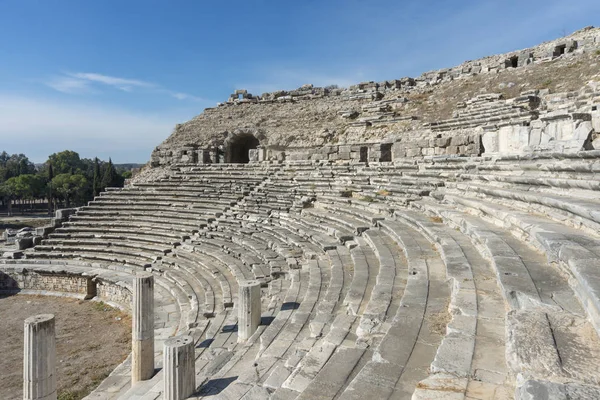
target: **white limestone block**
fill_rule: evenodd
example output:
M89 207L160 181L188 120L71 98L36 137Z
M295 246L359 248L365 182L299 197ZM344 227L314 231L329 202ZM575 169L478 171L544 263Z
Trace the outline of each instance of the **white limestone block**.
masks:
M499 151L499 136L498 132L494 131L495 132L487 132L482 135L482 142L484 149L484 153L495 153Z

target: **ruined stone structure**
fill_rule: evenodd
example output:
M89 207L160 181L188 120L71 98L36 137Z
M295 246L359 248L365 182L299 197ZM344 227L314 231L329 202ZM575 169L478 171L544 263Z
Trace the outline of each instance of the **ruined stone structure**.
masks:
M577 62L592 63L600 46L600 29L586 28L569 36L529 49L467 62L457 67L425 73L417 78L406 78L382 82L365 82L343 89L330 87L322 88L305 85L296 90L273 92L255 96L238 89L227 101L205 111L190 121L176 126L172 135L153 152L151 162L153 166L183 163L194 164L241 162L270 160L391 161L397 159L439 155L526 154L551 151L570 152L600 148L600 141L594 142L600 123L599 111L596 105L600 90L596 67L587 77L590 81L573 91L562 93L549 92L548 88L552 83L542 69L554 70L559 80L562 70L577 69ZM454 99L443 95L444 87L477 85L474 80L503 77L510 81L500 84L499 88L516 87L506 95L492 92L475 95L471 98ZM435 103L453 102L454 112L449 119L441 119ZM535 85L527 74L537 70L542 81ZM509 78L524 76L527 84L517 85Z
M169 367L131 386L131 364L125 361L89 398L180 398L187 395L189 372L177 372L175 336L186 335L193 341L195 379L192 398L261 399L600 399L600 117L600 29L587 28L567 37L526 50L464 63L458 67L394 81L361 83L346 89L311 87L254 96L237 90L228 101L182 125L153 152L150 164L123 189L109 189L78 211L34 248L22 250L21 259L2 259L0 266L0 291L63 291L76 296L106 299L131 309L133 280L142 273L151 273L155 281L154 357ZM256 281L255 294L245 293L246 281Z
M238 314L238 340L243 341L249 339L256 331L260 324L261 316L261 292L260 287L261 283L257 280L251 280L247 281L239 282L239 290L238 299L239 303Z
M165 378L164 379L164 387L163 394L164 400L182 400L187 398L193 394L195 389L195 362L194 339L190 336L179 336L171 338L165 341L163 362Z

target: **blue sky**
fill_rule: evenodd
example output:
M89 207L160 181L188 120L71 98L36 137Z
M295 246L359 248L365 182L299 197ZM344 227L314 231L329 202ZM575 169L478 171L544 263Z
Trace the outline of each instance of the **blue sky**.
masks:
M153 148L168 136L176 123L183 122L200 113L204 108L225 100L235 88L244 88L255 94L278 89L292 89L306 83L347 86L365 80L381 80L420 75L424 71L456 65L466 60L536 45L590 25L600 25L600 0L586 0L403 1L315 0L293 1L256 0L217 2L202 1L48 0L0 0L0 150L28 155L34 162L44 162L51 153L67 149L79 152L82 157L112 158L116 162L147 162Z

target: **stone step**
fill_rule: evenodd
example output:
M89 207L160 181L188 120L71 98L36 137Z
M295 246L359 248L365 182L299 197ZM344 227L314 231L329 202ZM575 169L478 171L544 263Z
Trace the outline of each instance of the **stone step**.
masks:
M593 365L595 361L591 359L585 361L580 360L574 365L569 365L569 360L562 360L560 354L569 354L574 343L588 348L585 354L592 354L599 340L597 336L583 338L586 321L584 309L577 302L567 280L559 269L546 263L545 258L519 242L506 232L496 232L496 227L480 220L449 208L425 203L428 208L437 208L439 214L458 226L482 247L487 256L491 259L506 302L512 310L507 317L507 342L508 354L517 354L516 360L511 360L510 365L516 374L527 370L527 376L538 380L563 375L566 370L576 370L580 364ZM581 384L589 383L592 377L586 377L586 371L577 371L577 378ZM564 320L577 321L577 329L569 328L570 333L565 333ZM555 339L566 334L573 339L565 342Z

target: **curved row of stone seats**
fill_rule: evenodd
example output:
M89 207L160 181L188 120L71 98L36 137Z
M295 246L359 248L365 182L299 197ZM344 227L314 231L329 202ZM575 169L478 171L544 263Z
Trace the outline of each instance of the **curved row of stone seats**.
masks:
M69 251L65 253L57 251L43 251L41 250L25 253L25 259L62 259L69 260L69 259L93 262L103 262L108 264L115 263L140 268L144 268L150 265L152 258L148 255L142 255L133 251L113 249L109 252L96 248L87 248L83 249L77 249L73 251Z
M588 159L579 157L594 155L589 153L573 156L581 159L571 162L564 156L559 160L538 158L531 160L505 159L496 167L488 166L484 169L487 186L469 183L447 188L440 196L445 200L505 226L524 240L529 241L544 252L550 261L559 263L572 278L572 285L598 330L599 285L596 281L595 275L598 240L598 219L600 204L597 199L599 177L597 160L593 158ZM541 178L530 176L536 166L540 171ZM509 173L518 176L505 179ZM473 180L473 173L467 179Z
M138 199L125 202L120 199L108 199L96 198L92 203L83 209L92 210L96 210L104 208L114 208L118 210L122 208L127 208L133 205L139 210L146 210L159 209L167 207L171 210L175 210L182 209L189 210L198 214L205 213L209 214L220 209L229 207L235 204L235 201L199 201L195 204L189 202L183 199L174 198L170 200L161 201L157 201L150 199Z
M142 202L157 203L164 206L164 202L176 204L181 202L188 203L203 203L220 205L225 202L235 202L241 198L240 194L213 189L212 193L209 193L205 190L194 193L173 191L157 191L146 188L143 191L130 189L119 191L104 192L95 198L94 202L104 203L113 202L119 202L123 203L132 202Z
M49 238L80 237L100 237L104 235L118 235L136 240L159 243L176 243L186 238L206 226L213 219L198 220L196 221L183 218L180 220L159 216L154 217L132 218L123 218L119 223L118 215L112 214L105 217L95 217L92 219L78 216L76 220L64 223L62 227L57 229L52 233L48 235ZM111 217L116 219L110 220Z
M161 229L161 226L168 230L185 232L196 230L213 220L220 211L216 211L209 215L192 210L183 210L179 211L173 210L165 211L141 209L134 207L115 207L111 209L98 209L94 210L86 207L73 216L70 221L63 223L63 227L83 227L88 226L93 227L100 224L105 225L109 228L113 226L119 227L134 226L144 229Z
M510 398L514 388L514 380L509 370L505 356L505 305L489 262L483 259L468 237L445 225L441 224L441 220L431 219L422 214L404 210L395 212L398 219L412 226L428 238L437 248L445 265L446 274L451 283L451 298L448 308L450 316L447 326L442 326L445 332L442 342L437 349L435 358L430 367L430 375L418 383L413 395L414 399L447 398ZM382 222L382 226L386 226L387 222Z
M558 221L564 221L571 225L586 228L590 232L598 231L600 227L600 202L594 199L577 197L566 194L552 194L544 192L535 192L528 190L529 186L521 187L516 183L506 187L500 187L487 182L483 183L457 183L447 187L446 191L449 195L467 193L471 196L496 199L506 204L511 204L526 211L539 213Z
M338 225L350 230L350 235L359 235L370 228L371 224L366 223L361 219L355 218L354 216L341 212L337 212L318 207L316 204L313 208L305 208L302 212L302 217L308 215L323 221L327 221L327 223L338 227Z
M297 257L290 252L288 246L274 246L260 236L255 236L258 232L257 230L248 228L240 225L237 231L216 232L210 233L214 236L220 237L233 244L224 243L224 248L239 258L247 265L251 266L255 279L264 282L268 282L271 276L276 276L280 273L286 272L286 267ZM273 265L280 268L273 269Z
M218 185L220 184L224 184L232 188L237 188L242 189L247 187L251 187L263 181L266 175L262 174L241 174L233 175L222 173L212 173L208 172L202 168L203 169L195 169L192 171L178 171L168 179L176 181L179 177L189 183L209 183Z
M276 217L274 220L279 225L290 231L311 242L315 245L319 247L321 251L325 251L329 249L335 248L341 243L349 239L343 236L343 233L340 233L333 228L331 229L332 233L336 232L339 237L329 234L328 227L322 225L317 221L310 221L307 219L302 219L298 218L292 214L282 213L276 213Z
M233 352L235 347L245 347L237 344L228 347L226 358L217 357L213 357L209 354L204 354L197 364L203 365L205 369L204 373L208 372L205 370L214 371L223 371L227 369L227 365L219 365L227 361L230 364L241 362L246 351L242 349ZM286 320L281 320L279 315L284 316L294 311L296 307L288 307L297 303L297 297L291 297L289 292L286 298L286 302L281 304L289 304L277 313L271 313L275 318L271 324L267 329L274 331L273 340L277 340L283 343L284 339L278 332L289 334L290 329L284 329ZM296 283L289 286L294 293L294 285L296 293L299 289L300 280L292 278ZM203 251L201 247L206 247L209 245L205 243L199 245L197 244L194 248L199 251ZM216 339L207 346L218 352L218 348L214 347L217 342ZM281 293L281 289L272 291L270 287L269 291L273 293ZM212 386L210 384L202 390L209 391ZM266 341L266 336L261 336L262 344ZM203 378L201 373L197 380L202 382ZM219 235L221 242L223 242L224 236ZM231 318L231 322L235 325L235 318ZM215 376L212 373L206 376ZM275 286L272 284L277 281L272 281L271 286ZM278 284L283 281L277 280ZM217 337L222 335L220 332ZM224 247L219 247L224 250Z
M327 335L315 343L297 365L285 365L286 369L275 370L266 382L267 387L287 376L281 388L277 389L271 398L333 398L339 395L343 398L363 398L367 395L385 398L393 392L397 392L415 377L402 376L403 368L390 363L399 352L378 351L380 345L388 350L404 339L406 349L419 348L412 357L409 349L407 356L410 360L411 370L416 376L425 377L429 365L433 359L433 353L428 359L425 355L425 348L431 347L416 344L417 338L424 340L429 333L413 320L398 320L395 329L387 329L394 314L407 307L408 303L401 307L398 295L402 296L408 272L406 262L394 255L398 250L384 232L369 229L363 235L372 237L371 245L358 238L358 246L352 249L354 269L350 274L352 280L346 291L344 305L356 304L349 309L358 311L356 317L338 313L332 328ZM425 273L413 271L412 277L418 278L424 291L416 292L411 287L412 295L407 295L422 305L423 313L428 303L428 289L430 284L427 272L427 264L420 264L425 266ZM416 330L413 340L406 340L404 328ZM435 290L445 285L438 275L433 278ZM395 279L394 290L388 285L392 266L393 265ZM404 225L401 230L411 239L417 235ZM376 327L373 321L384 314L386 322ZM366 249L373 249L369 261L363 256ZM436 311L443 310L447 300L439 302ZM415 259L422 263L425 257L419 252ZM426 244L425 250L432 257L436 257ZM343 321L348 321L345 329L340 330ZM395 300L385 294L396 294ZM434 344L430 336L426 342ZM429 314L435 308L430 305ZM440 263L434 269L440 270ZM436 290L438 297L442 291ZM405 267L397 269L401 264Z
M236 201L241 198L241 194L224 191L223 189L227 189L230 185L221 186L215 185L186 185L182 184L176 185L169 185L166 182L151 183L139 184L119 190L115 190L101 193L96 199L103 199L108 200L113 199L117 199L125 201L136 199L140 197L158 200L165 200L170 201L174 199L180 200L183 199L196 202L200 197L202 201L214 201L219 199Z
M286 378L285 382L289 380L289 385L294 387L301 388L309 382L311 381L310 377L315 375L320 370L313 366L310 373L307 378L306 371L302 367L302 365L295 365L293 370L292 372L291 368L292 364L288 363L286 365L273 369L273 371L268 377L265 383L271 390L277 388L279 382L284 378ZM371 298L378 299L377 295L373 298L371 294L373 290L373 287L376 287L376 279L373 280L370 285L367 285L364 278L365 274L361 275L362 274L355 273L353 282L357 282L363 279L365 282L363 283L365 287L363 290L354 290L348 289L347 294L347 298L351 298L355 295L360 296L359 305L365 295L365 292L367 292L367 298ZM368 264L363 258L359 260L359 256L355 255L355 268L354 266L355 271L365 270L369 270ZM358 354L362 355L364 351L364 348L359 348L355 351L349 351L345 348L340 350L344 353L352 353L356 356ZM322 352L324 347L331 350L331 343L327 342L327 346L323 347L322 346L312 347L312 349L320 349L319 351L313 350L313 354L318 354ZM320 360L322 365L327 361L329 356L328 357L327 353L319 355L315 360ZM364 305L365 309L374 309L378 307L381 308L381 301L378 306L372 306L369 308L368 302ZM279 391L288 391L293 389L285 388L279 388L275 393ZM425 363L423 366L423 371L425 371L429 363ZM317 327L320 325L311 323L310 326L313 327ZM357 263L364 266L364 267L357 268ZM384 281L380 280L381 285L385 286ZM366 286L372 286L367 291ZM328 253L330 253L334 250L329 250ZM375 289L375 294L379 293ZM355 247L353 250L357 249L359 247ZM377 300L374 304L378 304ZM312 361L309 365L313 365ZM370 275L367 272L366 276ZM359 252L355 252L356 255ZM348 328L345 330L348 332ZM330 332L336 332L334 330ZM322 312L320 315L323 316ZM293 371L296 371L295 374ZM374 274L375 276L378 274ZM255 388L255 386L251 386ZM335 350L335 348L332 349ZM331 353L328 354L331 355ZM337 352L336 355L337 358ZM308 359L311 360L311 358ZM428 361L431 362L431 360ZM248 388L245 389L248 390Z
M152 182L136 182L128 187L129 190L142 192L149 191L159 194L183 192L188 193L192 195L197 194L205 194L209 196L213 196L224 191L226 196L238 196L243 193L243 189L246 189L251 186L240 187L234 182L215 182L211 184L211 182L206 183L198 182L189 182L180 178L176 179L170 176L169 181L165 178L161 180ZM232 194L227 195L228 192Z
M497 390L504 390L502 391L508 390L504 387L501 388ZM430 385L432 382L429 382ZM435 386L434 384L432 387ZM499 385L502 386L504 385Z
M121 217L121 216L116 217L108 215L106 218L98 218L91 220L76 220L63 223L63 225L60 230L57 228L56 232L96 231L96 232L104 230L108 233L112 231L117 232L126 232L135 233L136 231L141 234L159 232L163 230L172 236L182 238L206 225L209 219L196 221L188 220L183 217L179 220L167 218L159 217L154 219Z
M549 261L548 249L542 252L536 251L504 229L499 229L492 223L483 221L480 214L477 218L458 208L427 201L414 204L441 217L447 223L460 229L479 247L482 254L491 261L508 311L506 319L506 339L507 355L513 355L506 361L517 380L517 395L524 395L531 386L547 388L556 384L567 391L583 387L588 391L588 396L597 397L600 392L600 382L596 373L598 366L597 356L600 352L600 339L594 330L595 312L590 313L590 300L575 281L581 278L564 271L559 265ZM550 235L556 233L546 229L543 234ZM525 219L521 222L528 225L533 220ZM504 215L496 213L494 218L501 219Z
M310 318L319 307L319 300L323 293L331 299L337 298L333 292L340 289L334 285L327 285L329 265L323 255L310 261L301 270L290 270L289 275L292 281L282 307L273 321L258 338L255 334L255 344L251 339L245 346L250 348L244 352L253 357L238 357L218 373L213 381L219 381L239 374L239 378L220 393L221 396L232 396L236 398L242 398L245 394L256 393L263 395L268 391L258 382L265 379L265 384L271 391L275 390L290 373L287 369L292 365L296 365L314 339L310 339L311 332L315 333L315 325L307 325ZM210 382L202 388L201 393L206 394L219 390L218 384ZM281 376L282 371L288 372Z
M286 335L293 335L293 331L297 331L298 328L286 327L285 323L282 324L280 321L285 322L285 321L279 318L280 313L282 317L286 315L283 312L288 310L282 310L276 315L278 315L273 322L267 329L270 331L275 330L275 332L282 331L283 335L279 334L274 335L273 339L276 343L273 348L274 349L280 346L284 346L289 347L289 343L286 343ZM264 238L266 234L267 241L273 241L274 238L276 243L283 246L282 247L274 246L274 248L278 248L281 250L288 251L282 255L289 255L289 250L286 249L286 245L287 243L277 239L277 237L268 233L263 233L259 235ZM267 352L270 351L271 345L267 346L267 342L269 342L268 333L261 336L261 344L263 347L267 347ZM318 275L314 275L318 272L318 269L313 266L312 271L314 273L309 275L312 277ZM241 359L237 360L240 357L236 357L236 361L237 364L245 362ZM211 385L209 385L202 390L210 391ZM271 281L271 286L276 282L281 282L281 279L276 281ZM311 293L316 289L309 289L306 293ZM293 312L294 308L295 307L289 308L289 313ZM258 247L254 244L255 250L258 250ZM332 288L327 290L335 290L335 287L330 287ZM247 241L247 239L242 239L242 235L239 240L243 240ZM241 221L242 223L246 224L249 222ZM320 263L323 261L317 260L315 261ZM275 324L278 324L272 328L270 327ZM291 274L297 274L292 271ZM253 362L253 359L248 360ZM305 316L301 318L308 318ZM232 240L235 240L232 236ZM305 304L304 302L300 304ZM219 373L224 373L223 371ZM220 237L224 238L223 236ZM294 278L291 279L294 280ZM289 295L288 298L289 301Z
M388 205L380 202L369 202L356 198L335 197L327 196L323 196L313 203L313 208L318 210L337 215L341 215L352 220L356 227L366 226L368 227L375 226L379 220L383 220L387 216L391 215L391 211Z
M26 257L73 258L109 262L117 262L142 267L147 267L169 252L182 241L202 228L215 216L219 215L237 201L241 195L229 189L235 185L236 191L238 185L231 182L221 188L212 188L212 195L207 196L210 190L206 188L200 193L190 196L173 191L174 187L168 186L169 191L156 192L155 188L162 187L161 181L142 189L137 187L107 191L81 210L49 239ZM161 244L158 235L164 231Z

